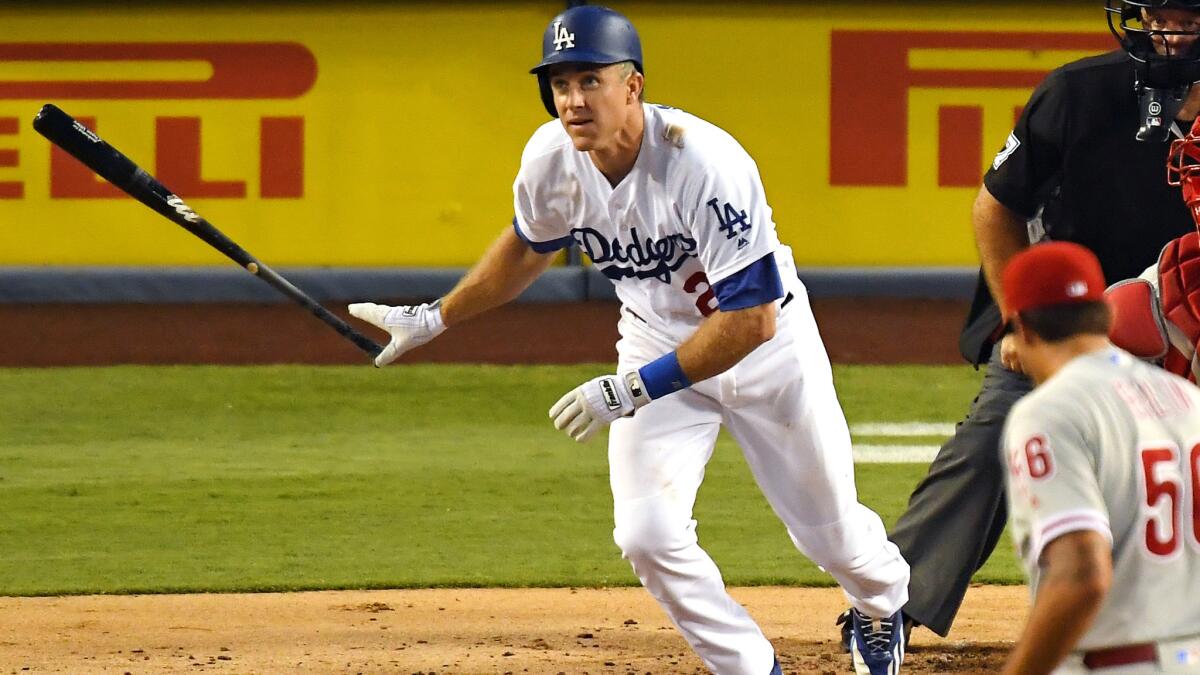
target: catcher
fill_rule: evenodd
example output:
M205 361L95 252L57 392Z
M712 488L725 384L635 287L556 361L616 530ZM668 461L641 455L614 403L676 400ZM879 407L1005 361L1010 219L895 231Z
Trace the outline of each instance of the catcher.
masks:
M1169 242L1162 251L1157 262L1136 278L1118 282L1108 289L1106 295L1114 315L1109 337L1113 343L1143 359L1157 363L1170 372L1196 383L1200 374L1200 360L1197 356L1197 345L1200 341L1200 233L1193 231ZM1186 136L1173 141L1167 164L1167 180L1170 185L1178 186L1193 218L1200 229L1200 119Z

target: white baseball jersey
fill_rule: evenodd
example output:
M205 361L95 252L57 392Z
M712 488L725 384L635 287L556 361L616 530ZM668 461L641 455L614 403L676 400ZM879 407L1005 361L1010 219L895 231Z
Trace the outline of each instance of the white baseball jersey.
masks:
M577 151L559 120L550 121L537 130L525 148L514 187L516 231L538 251L550 251L576 242L599 270L614 282L620 302L653 332L676 345L687 337L719 306L713 287L767 255L773 254L785 294L802 292L789 248L779 243L756 164L734 138L719 128L681 110L644 103L645 126L642 147L632 170L614 189L585 152Z
M1015 405L1006 423L1003 453L1008 466L1009 498L1013 536L1036 596L1040 555L1049 542L1068 533L1083 530L1098 531L1112 542L1113 584L1100 613L1077 647L1086 650L1200 635L1200 389L1115 347L1078 357Z
M780 309L774 337L723 373L654 400L610 426L608 460L614 512L614 539L638 576L711 671L731 675L766 675L774 664L774 649L747 612L728 594L716 565L699 544L691 511L719 430L724 427L740 446L758 485L798 547L841 582L855 607L873 616L890 616L907 601L908 567L875 513L857 503L849 433L833 387L831 369L789 249L779 243L756 164L728 133L686 112L645 104L643 141L633 169L614 189L585 152L576 150L559 120L540 127L527 145L514 187L516 233L543 253L575 243L614 284L622 304L618 373L636 369L678 347L712 312L775 303Z

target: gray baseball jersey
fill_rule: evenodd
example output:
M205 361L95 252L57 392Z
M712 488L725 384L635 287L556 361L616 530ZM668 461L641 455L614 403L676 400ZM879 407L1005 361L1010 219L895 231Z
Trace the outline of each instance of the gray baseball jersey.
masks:
M1098 617L1077 647L1086 650L1200 634L1200 478L1200 388L1114 347L1076 358L1030 394L1019 401L1006 422L1002 452L1007 465L1008 493L1013 536L1036 597L1041 553L1049 542L1069 532L1094 529L1112 542L1113 584Z

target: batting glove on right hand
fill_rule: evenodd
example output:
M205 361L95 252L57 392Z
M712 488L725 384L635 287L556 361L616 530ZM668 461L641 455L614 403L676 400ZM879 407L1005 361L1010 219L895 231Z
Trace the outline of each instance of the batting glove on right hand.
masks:
M638 373L634 371L621 375L610 375L594 378L561 397L548 412L556 429L562 430L578 442L586 442L599 430L622 416L628 415L651 400Z
M406 352L430 341L445 331L439 301L413 306L391 306L372 303L355 303L347 306L350 314L390 333L392 339L374 361L376 367L384 367Z

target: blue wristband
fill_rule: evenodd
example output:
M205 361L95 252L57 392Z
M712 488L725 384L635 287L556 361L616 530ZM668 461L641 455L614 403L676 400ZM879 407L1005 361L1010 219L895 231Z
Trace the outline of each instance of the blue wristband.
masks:
M647 395L653 400L691 386L692 384L680 366L676 352L673 351L640 368L638 372L646 389Z

